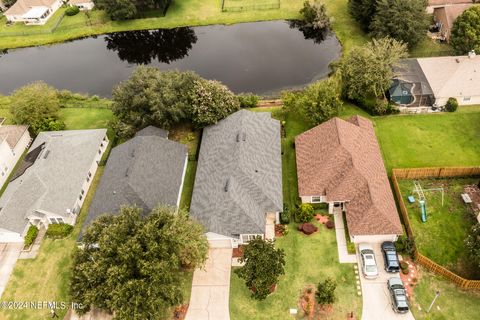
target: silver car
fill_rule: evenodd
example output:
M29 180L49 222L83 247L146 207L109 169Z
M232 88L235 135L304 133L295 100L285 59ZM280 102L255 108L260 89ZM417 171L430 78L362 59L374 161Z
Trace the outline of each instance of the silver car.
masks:
M359 249L362 262L362 270L365 277L365 278L370 279L374 279L378 277L378 270L374 253L373 248L371 245L365 243L361 243L360 245L359 243Z

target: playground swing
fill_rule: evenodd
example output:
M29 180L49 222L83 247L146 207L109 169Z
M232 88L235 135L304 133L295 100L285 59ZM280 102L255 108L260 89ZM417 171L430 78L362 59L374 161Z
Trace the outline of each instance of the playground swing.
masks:
M425 192L434 191L441 191L441 204L443 208L444 202L444 189L443 187L437 188L423 189L419 181L415 179L414 183L414 187L413 192L418 194L420 208L421 214L421 218L422 222L426 222L427 220L427 216L426 201Z

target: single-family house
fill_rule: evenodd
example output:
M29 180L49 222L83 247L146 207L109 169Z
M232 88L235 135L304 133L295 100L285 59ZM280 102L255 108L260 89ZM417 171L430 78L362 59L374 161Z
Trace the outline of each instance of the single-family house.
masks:
M360 116L355 116L345 120L335 117L311 129L296 137L295 144L299 195L303 203L328 203L329 213L344 212L350 237L354 243L367 242L376 243L384 241L395 241L402 232L402 228L377 140L375 134L372 122Z
M9 176L20 158L28 146L31 140L28 130L28 126L24 125L3 125L5 119L0 117L0 189L6 183Z
M60 8L63 3L63 0L17 0L17 2L10 7L4 14L9 22L23 22L28 25L41 25L45 24L52 15Z
M84 229L100 216L104 214L117 214L122 206L127 205L138 206L146 214L160 204L175 207L179 207L188 158L188 151L186 145L168 139L168 131L151 126L140 131L131 139L113 148L111 152L103 174L89 209L88 215L84 224Z
M246 243L254 237L259 236L269 239L274 238L274 226L279 220L279 215L283 207L282 184L282 165L281 161L280 126L279 121L272 119L270 113L241 110L220 121L216 124L204 129L202 139L190 211L190 215L205 226L209 242L211 247L236 247L240 244Z
M71 0L67 3L72 6L76 6L82 11L88 10L92 10L94 6L94 2L91 0Z
M433 9L433 14L435 22L439 24L439 31L442 36L446 41L450 40L451 31L454 23L458 16L459 16L466 10L474 4L471 2L469 3L456 4L450 5L438 6Z
M427 3L427 13L431 14L434 12L435 8L439 8L448 6L452 6L464 4L470 4L474 3L474 0L428 0Z
M109 142L106 133L106 129L97 129L95 130L80 130L41 132L34 141L25 157L16 170L12 179L0 200L0 242L22 242L24 236L30 225L47 228L49 224L64 223L74 225L94 176L96 170Z

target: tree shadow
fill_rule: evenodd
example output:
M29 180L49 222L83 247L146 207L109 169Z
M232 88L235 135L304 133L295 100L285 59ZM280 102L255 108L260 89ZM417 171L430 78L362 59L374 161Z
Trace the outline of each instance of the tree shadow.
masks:
M288 25L289 24L290 29L297 29L301 32L303 33L305 39L314 41L314 43L319 44L324 41L327 37L331 35L333 33L327 28L321 29L317 29L307 25L304 21L300 20L287 20Z
M173 29L143 30L138 31L120 32L110 34L105 37L107 44L107 49L117 52L119 58L123 61L136 64L150 64L155 58L160 62L169 64L169 63L187 56L189 51L196 42L197 38L193 29L188 27L182 27Z

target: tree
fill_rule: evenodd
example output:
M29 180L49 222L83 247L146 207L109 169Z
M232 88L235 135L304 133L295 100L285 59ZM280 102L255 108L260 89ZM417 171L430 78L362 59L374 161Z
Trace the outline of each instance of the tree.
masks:
M169 129L173 125L187 119L186 109L190 107L190 96L194 87L195 81L201 79L198 75L192 72L186 72L172 71L162 72L156 68L141 66L135 70L129 79L121 83L114 89L112 94L113 100L112 110L118 121L115 126L117 133L123 137L131 137L137 130L150 125L154 125L165 129Z
M107 215L101 216L88 227L83 236L83 247L75 250L70 290L72 300L82 304L84 308L77 311L81 314L88 312L91 307L101 308L115 314L115 319L151 319L168 318L170 308L183 302L182 284L184 280L186 268L191 269L203 265L206 260L208 245L203 228L197 223L189 219L186 212L181 210L176 214L174 208L166 207L157 207L147 216L143 217L139 208L133 207L123 207L117 216Z
M480 52L480 6L476 5L464 11L455 21L453 25L450 39L450 43L458 54L465 54L470 51L473 50Z
M344 93L348 99L357 100L368 99L372 97L385 99L385 92L390 87L393 76L393 67L398 64L399 60L407 57L407 50L406 45L391 38L383 38L378 40L374 39L362 47L357 47L351 50L341 63L340 68L342 79Z
M270 289L278 282L280 275L284 275L285 257L284 249L275 249L273 240L264 240L259 237L257 237L250 241L244 248L244 255L238 260L245 265L234 271L240 278L244 279L247 287L252 291L252 295L255 299L262 300L266 298L270 292Z
M329 278L328 278L324 281L319 283L315 295L318 304L323 305L327 305L332 304L336 301L335 295L336 283L333 279Z
M30 126L32 133L37 134L41 131L46 129L45 123L49 123L58 119L58 114L60 107L60 103L55 89L43 82L35 82L15 90L11 96L11 101L10 110L13 116L13 121L18 124L25 124Z
M363 30L367 32L369 31L371 22L375 13L376 9L376 0L349 0L348 3L349 12L353 17L360 25Z
M295 221L299 223L306 223L312 220L314 216L314 209L312 205L307 203L302 203L295 212Z
M304 23L304 26L308 28L312 28L316 30L320 30L329 29L331 24L329 16L327 15L326 6L318 0L314 0L313 5L309 1L305 1L303 7L300 11L301 16L302 15Z
M220 120L223 119L232 113L240 109L240 103L237 97L225 86L219 82L214 80L205 80L201 79L194 82L193 90L191 92L189 110L189 116L195 126L201 128L216 123Z
M422 0L378 0L376 3L376 9L370 27L372 35L377 38L386 37L390 37L399 41L406 43L410 48L416 45L422 39L423 39L428 28L429 18L426 12L426 1Z
M451 98L448 99L446 104L445 107L448 112L455 112L457 110L458 106L458 102L456 98L451 97Z
M471 260L480 268L480 224L478 223L474 225L473 225L466 239L465 240L465 246L467 250L467 252Z
M165 10L169 4L171 0L93 0L97 8L105 10L112 20L121 20L132 19L136 17L140 12L147 10L156 9Z

